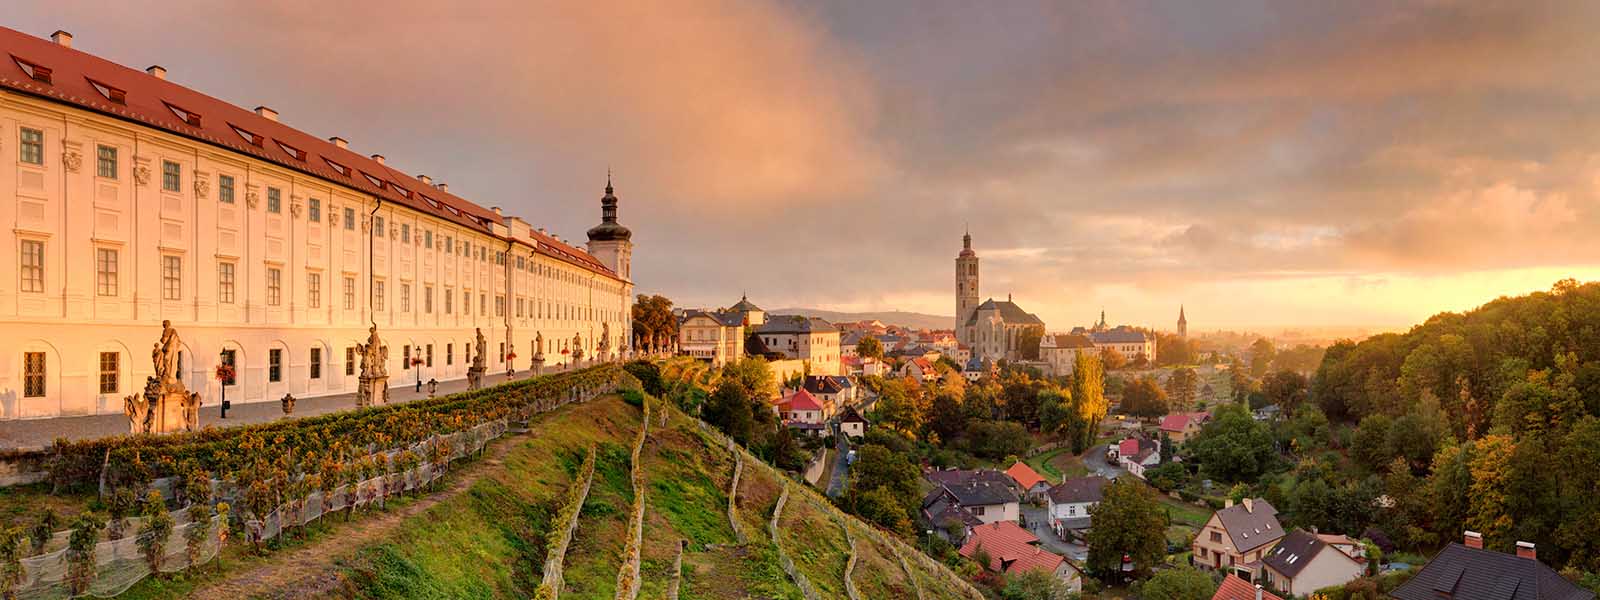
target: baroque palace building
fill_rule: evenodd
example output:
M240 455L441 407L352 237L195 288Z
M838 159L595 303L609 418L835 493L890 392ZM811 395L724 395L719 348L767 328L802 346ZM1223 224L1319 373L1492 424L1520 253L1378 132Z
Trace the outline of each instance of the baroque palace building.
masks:
M0 257L0 368L0 419L121 413L123 397L139 392L153 370L149 349L167 319L183 334L179 368L184 384L215 406L222 385L211 375L222 362L236 367L226 398L246 402L354 392L359 372L355 347L373 323L390 350L386 365L391 386L465 377L476 329L485 335L490 369L527 369L541 349L548 367L571 362L580 350L586 360L608 346L610 357L626 351L631 327L631 232L616 221L617 199L607 181L600 222L582 249L513 216L466 201L424 175L408 175L386 165L382 155L362 156L339 137L322 139L284 125L270 108L245 110L168 81L161 66L138 72L71 48L71 35L59 31L50 41L0 27L0 243L11 250Z

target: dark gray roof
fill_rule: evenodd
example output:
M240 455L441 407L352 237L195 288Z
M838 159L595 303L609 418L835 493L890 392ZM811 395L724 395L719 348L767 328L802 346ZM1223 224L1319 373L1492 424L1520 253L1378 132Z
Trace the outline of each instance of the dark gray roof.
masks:
M1286 577L1294 578L1328 545L1309 532L1297 529L1286 535L1263 559L1263 563Z
M807 376L803 386L806 391L815 394L819 393L832 394L840 393L842 389L838 382L827 376Z
M1101 476L1088 476L1068 479L1050 488L1047 493L1053 502L1066 504L1073 503L1100 502L1103 498L1103 489L1111 481Z
M966 325L975 325L977 321L977 313L987 310L997 310L1004 321L1009 324L1027 324L1044 325L1043 321L1036 316L1027 312L1011 301L999 301L988 299L978 307L967 320Z
M683 315L682 321L686 321L691 318L702 315L707 316L717 321L720 325L731 327L743 325L743 316L737 313L721 311L686 310Z
M849 389L855 387L848 377L844 376L831 376L829 377L836 381L841 389Z
M968 507L1011 503L1018 502L1019 498L1009 484L983 480L976 480L960 484L946 485L945 488L950 491L961 504Z
M828 332L838 332L837 328L826 320L814 317L809 318L795 315L774 316L757 329L758 333L769 334Z
M1247 511L1245 503L1241 503L1217 511L1216 513L1232 539L1233 545L1238 553L1244 553L1281 538L1286 534L1276 517L1277 511L1264 499L1257 498L1252 500L1251 509Z
M925 477L937 485L955 485L964 484L975 481L983 481L999 483L1007 485L1012 482L1011 478L1000 471L987 469L970 470L964 469L935 469L926 472Z
M1149 338L1146 333L1124 326L1120 326L1110 330L1089 332L1089 337L1096 343L1145 343Z
M932 526L943 528L949 522L960 522L967 526L973 527L983 524L982 520L963 507L945 490L941 489L935 491L924 504L923 511L924 516Z
M742 312L749 311L761 311L761 309L752 303L749 302L745 296L742 296L740 301L728 309L731 311L738 311Z
M1494 551L1467 547L1458 543L1452 543L1441 551L1409 580L1391 592L1391 596L1400 600L1438 600L1443 597L1452 600L1593 600L1596 595L1567 581L1551 568L1537 560Z
M870 422L858 413L854 407L846 407L840 417L840 423L844 423L859 422L865 424L870 424Z

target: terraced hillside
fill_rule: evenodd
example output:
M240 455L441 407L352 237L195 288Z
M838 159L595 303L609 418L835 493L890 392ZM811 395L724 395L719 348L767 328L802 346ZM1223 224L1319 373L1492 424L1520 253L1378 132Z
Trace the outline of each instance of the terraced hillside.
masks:
M652 401L652 418L639 454L641 490L634 490L630 453L644 423L644 411L614 395L566 407L536 418L527 434L510 436L462 492L407 517L388 535L357 545L338 563L337 574L318 585L300 586L312 595L366 598L537 598L546 575L552 536L561 532L562 503L571 487L582 482L588 449L596 453L591 484L577 517L577 526L560 564L560 598L626 599L631 512L636 492L645 495L637 598L755 598L808 599L848 599L851 586L860 598L973 598L970 589L948 570L837 510L803 485L796 484L677 411ZM729 496L740 455L743 462L731 519ZM784 500L775 544L769 529L780 498ZM850 587L845 584L845 569L852 564L852 538L855 555ZM732 521L736 520L747 541L741 544ZM793 565L794 577L784 568L785 558Z

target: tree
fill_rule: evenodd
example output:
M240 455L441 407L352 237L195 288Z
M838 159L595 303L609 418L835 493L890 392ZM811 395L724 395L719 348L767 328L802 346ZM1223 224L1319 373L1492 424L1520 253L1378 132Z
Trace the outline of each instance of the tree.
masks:
M1166 390L1170 406L1179 411L1189 411L1193 409L1198 393L1199 377L1194 369L1186 367L1174 370L1168 377L1166 384Z
M1516 447L1516 442L1506 435L1489 435L1477 441L1471 463L1470 510L1466 525L1485 536L1486 544L1509 547L1511 540L1507 538L1514 523L1513 515L1507 510L1511 500L1508 485L1508 474L1512 454Z
M1126 356L1114 348L1106 347L1100 353L1100 360L1105 371L1116 371L1128 365L1128 360Z
M1209 600L1215 591L1215 585L1209 576L1191 567L1186 566L1173 569L1168 569L1157 573L1144 583L1140 591L1141 600Z
M633 334L639 347L653 351L665 348L676 338L678 321L672 313L672 301L664 296L639 294L632 310Z
M753 427L753 415L750 409L750 399L745 390L737 381L725 378L717 386L705 408L704 413L706 421L717 427L729 436L740 443L748 446L751 440L751 434Z
M1022 329L1017 336L1017 343L1022 360L1039 361L1040 351L1039 347L1045 331L1043 325L1034 325Z
M863 358L872 358L881 360L884 355L884 349L881 341L874 336L869 335L861 338L856 345L856 349L857 355Z
M1168 522L1166 513L1150 487L1129 477L1123 477L1114 481L1104 489L1102 502L1090 509L1095 526L1088 532L1086 540L1089 550L1086 565L1091 573L1101 578L1119 573L1123 554L1130 556L1136 571L1146 573L1164 558L1166 547L1165 532Z
M1145 475L1148 482L1158 490L1165 492L1181 487L1188 477L1188 472L1182 463L1170 462L1164 462L1159 465L1146 470Z
M1251 359L1251 373L1253 377L1259 378L1265 375L1270 369L1272 361L1276 354L1276 348L1270 341L1264 338L1259 338L1250 345Z
M1156 382L1155 377L1147 375L1133 380L1124 386L1122 392L1122 412L1141 418L1153 418L1165 415L1169 412L1168 395Z
M931 405L929 417L926 424L926 431L924 439L935 436L939 444L948 446L967 430L968 417L957 396L948 393L935 396Z
M1305 375L1295 371L1283 370L1268 374L1263 380L1262 387L1267 400L1271 404L1279 406L1285 415L1293 415L1295 410L1308 398L1308 381Z
M997 459L1011 455L1022 455L1032 446L1032 440L1028 435L1026 430L1021 424L1007 421L980 421L970 424L966 435L967 441L966 446L968 451L977 456L990 459Z
M1005 585L1000 594L1002 600L1068 600L1074 596L1068 585L1048 571L1037 569L1031 569L1007 576Z
M1075 358L1075 363L1071 381L1070 398L1077 411L1084 426L1072 443L1074 453L1081 453L1093 443L1100 422L1107 416L1109 406L1104 394L1104 374L1099 357L1088 353L1078 353Z
M1192 364L1195 360L1195 356L1193 342L1173 334L1163 333L1156 333L1157 347L1156 365L1161 366L1172 366Z
M1214 419L1204 427L1199 435L1186 446L1190 455L1200 462L1202 472L1212 478L1229 482L1254 481L1272 465L1275 455L1272 434L1264 423L1256 422L1242 406L1232 405L1219 408Z
M754 357L744 357L723 366L722 381L732 381L741 387L748 398L758 400L775 397L778 393L777 383L768 362L764 358Z

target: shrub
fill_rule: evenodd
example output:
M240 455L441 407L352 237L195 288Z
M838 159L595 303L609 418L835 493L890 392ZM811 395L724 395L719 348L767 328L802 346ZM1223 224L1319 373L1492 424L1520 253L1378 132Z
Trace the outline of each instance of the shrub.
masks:
M137 544L144 556L152 574L159 574L163 560L166 545L174 526L173 520L167 509L159 491L151 490L146 497L141 510L143 521L140 526Z
M54 510L48 507L43 510L39 518L30 531L30 538L33 555L42 553L45 545L51 538L54 532L60 525L60 518Z
M102 526L100 518L93 513L85 512L79 516L73 525L66 554L68 564L67 583L71 594L76 595L86 593L96 574L96 545L98 541L98 532Z
M14 599L14 590L22 579L23 571L20 561L22 557L22 543L25 538L23 531L19 528L0 527L0 598Z

